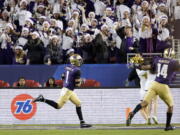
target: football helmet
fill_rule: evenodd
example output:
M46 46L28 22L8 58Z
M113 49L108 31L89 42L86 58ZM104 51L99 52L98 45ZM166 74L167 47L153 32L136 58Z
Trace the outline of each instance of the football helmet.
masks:
M130 63L135 64L143 64L144 63L144 59L140 54L136 54L135 56L130 59Z
M168 48L164 50L164 55L163 53L164 58L175 58L175 52L173 48Z
M72 57L71 55L69 59L71 64L79 67L83 64L83 60L81 56L78 54L73 54Z

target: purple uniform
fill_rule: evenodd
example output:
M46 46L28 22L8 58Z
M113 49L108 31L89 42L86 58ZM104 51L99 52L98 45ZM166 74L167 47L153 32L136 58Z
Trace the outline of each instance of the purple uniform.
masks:
M73 65L69 65L71 66L67 66L65 69L65 79L63 85L63 87L68 88L68 89L73 91L76 86L76 82L75 81L76 79L80 79L81 74L80 69L80 68Z
M172 78L173 74L178 67L178 62L174 60L167 58L162 58L158 57L154 59L154 61L153 65L155 66L157 73L155 81L163 84L167 84L167 86L170 82Z

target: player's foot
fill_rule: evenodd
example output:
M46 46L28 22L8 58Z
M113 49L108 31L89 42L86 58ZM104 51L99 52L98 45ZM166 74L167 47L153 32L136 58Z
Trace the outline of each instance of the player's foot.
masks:
M80 123L80 127L83 128L88 128L92 127L92 125L84 123Z
M158 124L158 121L156 116L153 116L152 119L155 124Z
M169 125L171 126L169 126L164 129L165 131L174 130L175 128L176 127Z
M126 126L130 126L131 122L132 119L134 115L133 112L130 112L128 116L128 119L126 121Z
M44 102L45 99L44 99L43 95L39 95L38 97L33 100L33 102Z
M150 125L151 125L151 118L148 118L147 120L147 124Z

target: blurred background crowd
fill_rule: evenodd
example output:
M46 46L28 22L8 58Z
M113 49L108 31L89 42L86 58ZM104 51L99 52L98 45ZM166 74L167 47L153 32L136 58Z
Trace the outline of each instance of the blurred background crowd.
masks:
M173 39L173 32L175 31L174 24L175 20L180 20L180 0L0 0L0 64L27 64L25 65L34 64L46 64L48 65L68 63L68 57L74 53L80 54L83 58L85 64L118 63L127 63L127 53L162 53L167 48L172 46L171 40Z

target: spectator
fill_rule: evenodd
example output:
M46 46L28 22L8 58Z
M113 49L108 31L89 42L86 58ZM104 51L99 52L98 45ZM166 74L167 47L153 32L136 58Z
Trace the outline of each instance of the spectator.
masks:
M63 62L63 58L62 49L60 44L59 37L57 35L53 35L51 38L51 41L49 45L47 45L46 51L46 55L44 59L45 59L45 63L49 65L57 64L61 64Z
M166 27L167 22L168 20L167 21L167 16L161 16L160 19L160 21L158 29L157 41L156 48L156 52L161 53L163 53L166 48L170 48L171 46L169 42L170 38L169 31Z
M58 87L57 86L57 84L55 82L55 78L51 77L50 77L45 84L45 87L52 88Z
M13 53L14 46L27 46L27 44L37 42L32 40L30 33L37 31L39 36L38 40L44 50L47 50L47 47L50 43L52 35L57 35L62 44L63 54L63 63L66 63L66 54L68 50L73 48L76 52L85 56L85 61L91 57L93 57L93 63L112 63L121 62L119 56L122 55L120 50L122 41L126 40L125 37L124 28L128 26L132 27L133 35L140 43L140 52L150 53L159 52L163 51L158 48L162 46L162 41L164 47L169 44L172 38L168 39L164 37L170 36L174 28L174 38L178 38L179 36L176 29L179 25L178 10L179 12L179 2L168 0L91 0L0 0L0 45L2 50L0 56L4 50L5 51L8 42L3 37L10 37L11 41L10 49ZM92 47L93 52L91 56L86 56L91 54L91 51L86 51L81 47L88 43L84 43L84 35L90 34L87 39L91 36L92 43L95 43ZM170 27L163 25L161 28L160 21L162 16L166 16ZM40 62L31 62L39 64L43 62L44 54L40 52L37 60ZM36 50L27 50L27 57L32 54L37 54ZM172 22L175 18L175 28L173 27ZM36 60L37 55L30 58ZM167 31L164 33L159 33L161 30ZM13 55L7 56L12 60ZM5 61L7 61L5 57L0 57ZM8 36L4 36L5 32ZM4 64L8 62L0 62ZM100 53L97 52L100 48ZM103 26L108 26L107 28Z
M91 35L89 34L85 34L84 37L84 41L82 47L81 48L83 53L82 57L83 55L83 60L85 64L90 64L94 63L93 54L93 40Z
M44 59L45 50L43 42L40 40L39 36L40 36L38 32L36 31L35 31L31 33L31 38L24 47L23 49L26 50L28 50L27 55L27 63L25 64L42 64L44 63L43 59Z
M97 63L108 63L108 46L107 42L106 42L110 33L109 34L109 29L107 25L104 24L101 28L101 32L98 34L96 36L94 40L94 45L93 52L96 64Z
M14 51L13 53L14 44L12 40L10 32L11 34L13 30L13 28L12 24L8 23L10 24L7 24L5 31L0 37L0 64L11 64L13 63Z
M121 48L120 47L121 58L120 58L122 63L126 63L127 61L127 53L137 53L138 51L138 44L137 39L133 36L132 27L128 27L128 25L125 29L125 37L122 41Z
M21 46L16 46L14 52L15 52L13 60L13 64L26 64L26 55L24 51L23 52L23 47Z
M149 16L144 16L143 18L141 27L139 31L140 41L140 51L143 53L152 53L154 49L153 47L153 43L152 39L153 29L151 25L150 18Z
M21 87L19 88L26 87L26 81L24 77L20 77L17 82L16 87Z
M25 46L25 45L28 41L30 37L29 36L29 29L27 27L23 27L22 30L21 34L16 43L16 45Z

